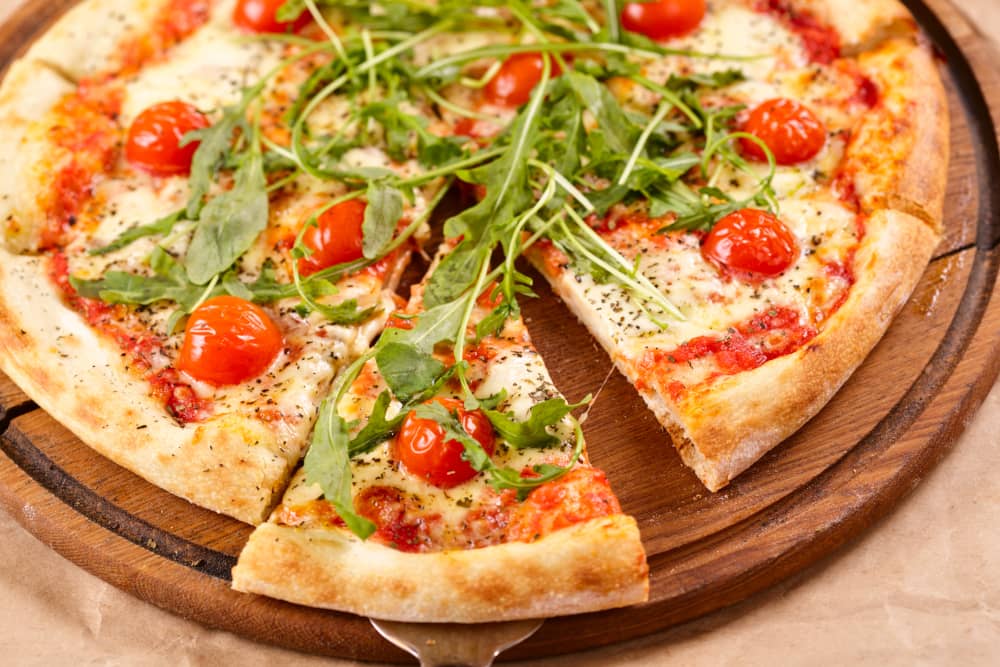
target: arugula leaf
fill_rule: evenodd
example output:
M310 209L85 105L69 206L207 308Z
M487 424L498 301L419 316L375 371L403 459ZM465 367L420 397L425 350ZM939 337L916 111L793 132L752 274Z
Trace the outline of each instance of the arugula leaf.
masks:
M386 344L380 345L375 357L380 373L396 397L402 402L406 402L435 383L447 371L445 365L429 354L421 352L413 346L401 343L390 342Z
M574 71L566 72L566 77L582 105L589 110L596 120L598 129L591 132L591 136L598 133L605 138L608 147L616 153L628 155L642 129L630 120L608 88L589 75Z
M392 239L399 222L403 214L403 194L397 189L377 181L370 184L367 191L367 201L362 228L363 234L363 254L367 259L377 259Z
M222 118L210 127L187 133L183 140L182 145L196 141L200 142L192 161L189 180L190 194L185 215L189 220L197 220L203 206L205 197L209 192L219 170L226 162L231 153L234 134L240 129L245 137L249 132L246 116L250 104L263 89L263 81L244 91L242 98L236 105L225 107L222 111Z
M205 288L188 282L184 271L169 254L160 247L156 247L151 256L151 266L154 270L155 276L145 276L116 271L109 271L99 280L81 280L71 276L70 283L82 297L98 299L111 304L133 304L146 305L165 300L173 301L185 306L198 302L205 292Z
M235 182L232 189L219 195L208 202L203 208L185 259L189 280L202 286L227 269L250 248L257 237L267 226L269 203L261 153L258 148L249 153L235 175Z
M104 255L126 247L138 239L153 236L169 234L177 223L186 219L186 210L182 209L159 219L149 224L132 227L121 234L106 246L89 250L90 255Z
M438 264L427 283L424 293L424 303L429 309L458 299L473 284L482 264L489 259L490 248L464 241L457 246Z
M455 336L461 333L458 330L462 322L466 303L464 299L446 303L427 310L418 317L416 325L411 329L389 328L384 331L379 341L380 346L396 343L409 345L426 354L432 353L436 344L443 342L454 342Z
M589 396L578 404L570 405L561 397L547 400L532 406L527 421L519 423L509 414L493 410L486 410L485 413L496 430L506 442L518 449L551 447L560 444L560 439L549 433L547 429L555 425L574 409L587 404L591 400Z
M312 301L306 308L318 312L332 324L346 326L364 323L373 317L380 309L376 307L361 309L356 299L350 299L332 306Z
M386 415L392 398L390 392L387 390L380 393L370 411L369 418L366 424L349 443L349 455L354 456L368 451L382 442L394 436L405 418L407 412L401 411L394 419L388 419Z
M337 513L353 533L362 539L370 537L376 530L375 523L355 513L353 505L352 482L349 453L349 440L346 422L337 414L334 401L328 398L321 404L310 447L305 457L304 466L307 482L319 485L325 497L334 507Z

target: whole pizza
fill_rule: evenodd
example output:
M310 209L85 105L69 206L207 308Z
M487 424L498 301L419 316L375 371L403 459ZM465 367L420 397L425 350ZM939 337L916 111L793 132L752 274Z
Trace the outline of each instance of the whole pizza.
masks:
M304 604L397 620L476 622L577 613L638 603L648 595L648 570L638 529L611 491L618 482L588 458L581 423L592 397L562 397L533 343L518 302L534 297L532 276L541 275L593 335L663 425L664 455L687 465L711 492L720 489L809 420L862 363L913 290L941 236L948 149L948 109L934 59L909 12L896 0L427 1L401 0L82 0L8 69L0 97L0 369L87 445L158 486L202 506L257 526L233 571L234 588ZM422 280L400 282L414 253L433 258Z

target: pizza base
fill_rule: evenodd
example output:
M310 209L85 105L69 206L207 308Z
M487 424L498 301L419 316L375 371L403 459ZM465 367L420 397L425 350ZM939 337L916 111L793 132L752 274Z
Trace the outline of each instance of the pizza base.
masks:
M395 621L474 623L547 617L635 604L646 600L648 593L648 569L634 519L620 514L567 527L531 543L512 542L480 549L431 553L406 553L372 542L363 542L345 529L303 529L264 523L253 533L232 573L235 590L265 595L291 602Z
M297 425L282 425L240 414L223 414L198 424L181 425L168 416L162 403L150 395L150 385L127 368L117 345L90 327L59 298L47 274L45 258L12 255L0 248L0 368L51 415L96 451L162 488L202 506L252 524L261 523L280 495L302 451L283 448L282 440L305 442L313 414ZM359 354L382 327L378 317L359 328L354 342L341 342L341 356ZM300 388L300 405L316 405L326 384ZM326 359L310 370L332 377L336 370ZM383 314L392 311L392 301L382 303ZM290 439L288 430L300 431Z

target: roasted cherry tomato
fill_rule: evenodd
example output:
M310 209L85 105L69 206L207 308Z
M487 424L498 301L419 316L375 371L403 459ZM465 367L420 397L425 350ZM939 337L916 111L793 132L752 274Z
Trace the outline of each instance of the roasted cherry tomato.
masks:
M768 277L777 275L788 269L798 257L798 247L795 237L785 224L768 212L756 209L742 209L726 216L718 222L704 240L701 247L702 257L716 264L729 269Z
M465 447L455 439L446 440L443 428L435 421L416 417L411 411L405 419L396 440L397 456L409 472L422 478L440 488L451 488L474 477L477 473L468 462L461 458ZM465 430L482 445L487 454L492 455L495 447L495 435L491 424L485 414L478 410L467 411L460 400L446 398L434 399L451 412L457 413L460 422Z
M654 40L663 40L684 35L692 31L699 26L706 13L706 0L654 0L650 2L626 2L621 14L621 23L626 30L641 34Z
M533 90L542 79L544 67L543 56L539 53L520 53L512 55L505 60L497 73L487 84L485 90L486 99L493 104L513 107L523 105L529 101ZM551 76L555 77L561 74L561 70L553 59L551 67Z
M796 101L785 98L775 98L762 103L752 110L742 124L743 130L757 137L766 144L773 154L777 163L781 165L790 165L806 161L818 154L825 144L827 134L823 124L810 109ZM742 152L749 157L763 161L767 159L764 151L757 143L745 138L741 140Z
M363 225L366 206L365 202L355 199L337 204L320 215L317 221L317 226L310 227L303 236L303 242L314 254L299 260L299 272L303 275L309 275L328 267L363 258Z
M188 321L176 368L197 379L217 386L237 384L258 376L270 366L284 346L282 335L275 324L259 306L237 297L219 296L208 300L196 309Z
M140 113L131 126L125 145L125 155L128 162L141 169L157 176L179 175L188 173L199 142L194 141L181 146L183 138L188 132L209 127L209 122L205 115L189 104L181 101L169 101L152 106Z
M258 33L273 33L296 32L310 23L312 19L310 12L304 11L294 22L279 22L276 16L277 12L287 0L238 0L233 13L233 22L241 28Z

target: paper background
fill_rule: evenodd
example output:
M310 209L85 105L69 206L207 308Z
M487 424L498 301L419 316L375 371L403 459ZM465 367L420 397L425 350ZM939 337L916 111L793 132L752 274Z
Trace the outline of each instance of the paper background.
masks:
M800 575L740 605L651 637L598 651L528 664L549 667L576 667L660 665L810 665L817 664L908 665L920 664L973 666L1000 664L1000 474L1000 383L949 456L923 481L913 494L862 539ZM84 572L45 547L0 510L0 665L142 665L170 667L193 665L318 665L341 667L358 663L315 658L256 644L225 633L210 631L139 601ZM1000 38L1000 3L996 0L965 0L957 3L989 37ZM0 21L12 11L21 0L0 0Z

